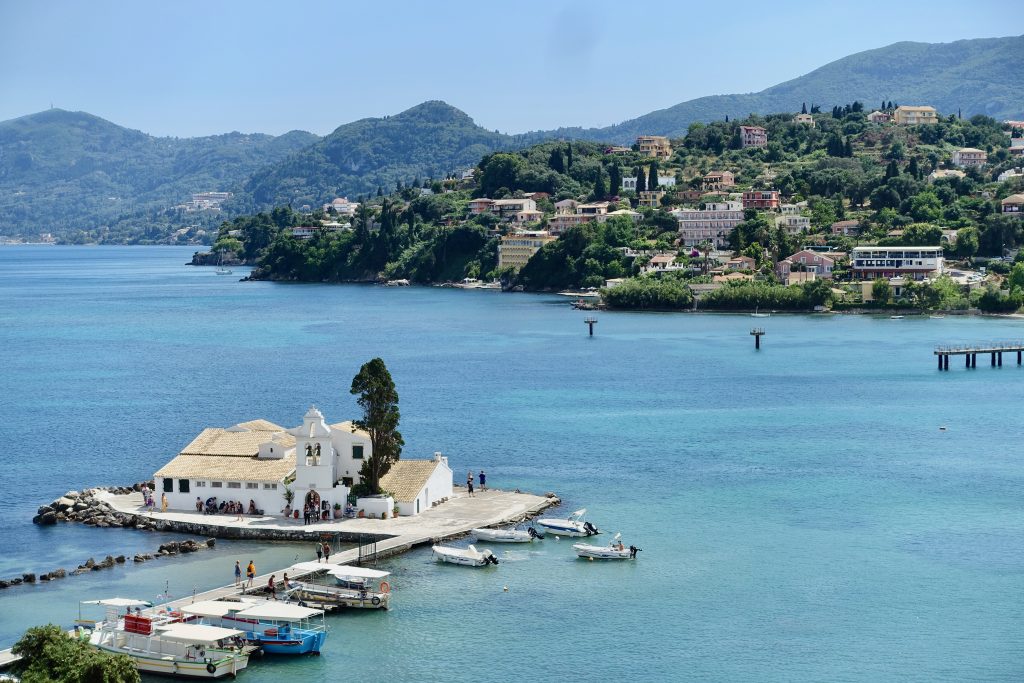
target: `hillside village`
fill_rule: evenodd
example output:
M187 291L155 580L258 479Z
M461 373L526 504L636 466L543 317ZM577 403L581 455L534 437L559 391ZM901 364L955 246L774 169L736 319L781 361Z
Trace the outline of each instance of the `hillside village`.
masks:
M324 281L403 280L424 283L499 280L504 288L530 291L600 289L605 306L635 308L838 308L868 304L950 309L1017 310L1023 298L1024 263L1010 271L1024 234L1024 122L941 114L931 106L883 103L871 112L855 101L823 113L814 105L793 113L692 125L683 139L643 135L630 147L583 142L546 142L518 152L487 154L476 167L440 180L413 180L389 195L336 199L315 210L283 208L223 224L212 253L232 253L256 265L253 278Z

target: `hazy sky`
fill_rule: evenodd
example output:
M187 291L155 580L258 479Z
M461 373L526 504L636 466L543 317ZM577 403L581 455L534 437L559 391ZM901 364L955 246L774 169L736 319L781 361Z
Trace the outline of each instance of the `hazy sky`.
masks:
M589 0L426 2L375 0L361 2L229 0L142 2L95 0L0 0L0 121L54 107L84 111L154 135L193 136L237 131L279 134L296 128L324 134L353 119L397 113L426 99L441 99L463 110L485 128L514 132L576 125L605 126L703 95L756 91L800 75L848 54L905 40L935 42L1016 34L1016 1L972 0L817 2L644 2Z

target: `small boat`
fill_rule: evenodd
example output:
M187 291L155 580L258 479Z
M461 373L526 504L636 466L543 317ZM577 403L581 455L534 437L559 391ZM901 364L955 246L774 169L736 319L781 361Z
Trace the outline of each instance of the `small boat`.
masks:
M221 250L218 254L218 261L216 271L215 270L216 275L230 275L233 271L223 265L223 253Z
M203 601L182 607L182 613L207 620L211 625L243 630L246 642L260 646L264 652L274 654L319 654L327 635L323 617L325 611L279 601L254 602L250 599L242 600L219 600ZM319 624L310 621L317 617L321 620Z
M532 526L525 529L498 529L476 528L471 530L471 533L475 534L479 540L485 540L495 542L520 543L526 543L531 542L535 539L543 539L543 535L539 533Z
M499 563L498 558L491 551L486 549L478 551L473 544L466 548L460 548L434 545L432 550L437 559L442 562L471 566L481 567L491 564L497 565Z
M606 546L598 546L580 543L573 545L573 549L580 558L593 559L624 560L635 559L637 554L641 549L631 545L627 547L621 542L621 534L617 533L612 541Z
M79 639L94 648L109 654L119 654L128 656L140 672L152 673L191 678L215 679L234 675L247 667L249 656L256 649L243 645L243 632L239 630L182 622L180 613L171 612L151 614L141 614L141 606L150 607L149 602L119 598L86 601L81 604L97 604L107 607L107 616L90 630L79 624L76 630ZM123 608L126 612L123 616L119 614Z
M891 314L890 319L895 320L899 320L904 319L904 316L902 315L892 315Z
M401 287L410 286L410 281L407 279L396 279L392 280L387 280L384 284L389 287Z
M583 520L587 510L584 508L574 512L566 519L562 519L546 518L538 519L536 523L549 531L558 535L585 537L600 533L599 529L590 522Z
M316 562L304 562L289 567L288 574L303 576L301 580L291 579L283 591L288 601L296 601L300 605L309 607L334 608L389 609L391 585L385 580L389 572L368 568L343 565L324 564Z
M750 313L751 317L760 318L765 318L770 317L770 313L763 313L763 314L758 312L758 308L756 306L755 311L756 312Z
M945 315L941 315L937 314L938 315L930 315L929 317L932 319L945 319Z

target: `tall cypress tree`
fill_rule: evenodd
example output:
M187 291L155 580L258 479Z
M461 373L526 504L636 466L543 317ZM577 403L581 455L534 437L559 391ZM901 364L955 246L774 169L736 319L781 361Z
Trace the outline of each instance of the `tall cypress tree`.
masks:
M594 200L600 200L607 196L608 192L605 182L605 176L603 170L599 166L594 183Z
M554 148L551 153L548 164L550 168L556 172L561 174L565 172L564 158L561 150L557 148Z
M659 166L657 161L653 161L650 166L650 171L647 178L647 188L652 191L657 190L659 186Z
M845 142L844 152L844 156L848 158L853 158L853 151L851 138L848 135Z
M636 170L637 183L636 186L636 191L638 194L647 190L647 185L645 173L643 166L638 166Z
M622 177L621 170L617 162L616 162L611 165L609 174L610 178L609 183L609 194L616 195L621 191L622 181Z
M801 114L807 114L807 106L806 102L804 102L802 108Z
M571 170L573 162L573 156L571 143L568 143L567 148L567 157L566 168Z

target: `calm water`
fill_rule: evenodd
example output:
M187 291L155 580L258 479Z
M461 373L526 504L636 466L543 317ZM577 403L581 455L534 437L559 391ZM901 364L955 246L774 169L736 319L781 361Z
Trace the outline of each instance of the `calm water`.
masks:
M574 560L564 539L508 550L498 568L478 571L434 564L427 548L387 562L398 593L390 613L335 616L323 658L260 661L242 677L251 682L305 677L408 681L604 680L619 675L644 680L792 681L1019 680L1024 676L1024 457L1020 443L1024 372L1014 364L937 372L931 350L935 343L1024 337L1022 320L777 316L756 322L768 329L760 354L753 351L747 315L602 314L591 340L579 314L554 297L431 289L243 283L185 264L190 248L0 248L0 511L3 521L0 576L76 565L88 557L155 549L164 537L136 532L30 525L36 507L71 488L145 479L204 427L261 417L292 426L313 402L333 421L357 414L348 386L362 362L376 355L385 358L399 388L408 458L444 451L457 473L485 468L491 485L560 493L568 510L586 505L597 523L644 549L637 563L602 564ZM310 554L302 546L221 542L214 551L0 592L0 643L9 644L31 623L71 620L79 600L108 595L182 595L225 583L235 559L255 558L260 569L275 569Z

